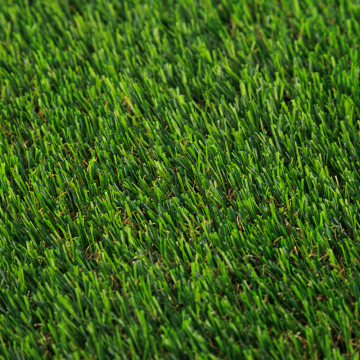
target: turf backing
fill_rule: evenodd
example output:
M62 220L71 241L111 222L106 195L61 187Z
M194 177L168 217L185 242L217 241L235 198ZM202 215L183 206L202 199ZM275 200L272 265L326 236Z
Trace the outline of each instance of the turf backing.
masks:
M360 0L340 0L2 0L0 8L0 359L333 359L358 358L360 329L359 308L360 260L359 230L360 218L360 99L359 86Z

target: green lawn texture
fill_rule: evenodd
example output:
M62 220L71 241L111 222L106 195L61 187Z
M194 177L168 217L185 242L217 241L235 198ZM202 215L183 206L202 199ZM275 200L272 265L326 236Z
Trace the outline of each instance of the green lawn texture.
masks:
M0 359L55 359L358 359L360 328L359 307L360 261L360 113L359 73L360 69L360 1L354 0L30 0L4 0L0 2Z

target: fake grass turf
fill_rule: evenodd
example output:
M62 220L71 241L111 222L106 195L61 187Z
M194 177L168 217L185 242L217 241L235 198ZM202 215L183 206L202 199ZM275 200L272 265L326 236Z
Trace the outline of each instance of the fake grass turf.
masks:
M360 101L359 84L360 2L356 0L88 0L4 0L0 2L0 350L1 359L316 359L358 358L360 328L359 307Z

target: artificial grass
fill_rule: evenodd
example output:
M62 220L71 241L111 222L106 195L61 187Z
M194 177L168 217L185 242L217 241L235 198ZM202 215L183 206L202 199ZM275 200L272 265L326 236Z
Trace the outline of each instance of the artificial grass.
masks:
M79 0L5 0L0 2L0 355L2 359L316 359L358 358L360 326L359 312L360 254L359 236L360 166L359 79L360 1L340 0L159 0L155 1Z

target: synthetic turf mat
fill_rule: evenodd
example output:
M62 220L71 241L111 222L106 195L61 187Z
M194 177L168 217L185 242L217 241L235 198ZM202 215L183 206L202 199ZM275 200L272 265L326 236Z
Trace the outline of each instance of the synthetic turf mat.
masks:
M264 359L358 359L360 329L359 308L360 101L359 85L360 1L332 0L140 0L1 0L0 5L0 358L5 359Z

